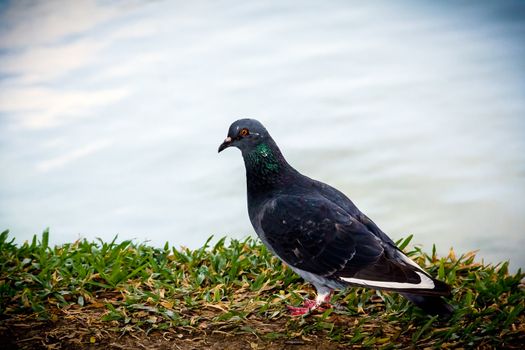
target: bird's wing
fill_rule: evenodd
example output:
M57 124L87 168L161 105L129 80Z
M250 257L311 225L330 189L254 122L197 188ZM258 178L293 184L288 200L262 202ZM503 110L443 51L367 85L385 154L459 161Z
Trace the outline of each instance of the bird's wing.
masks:
M355 204L342 192L331 186L319 181L310 179L311 182L315 187L319 194L328 200L336 203L340 206L350 215L356 219L368 229L372 233L381 239L385 243L389 244L391 247L395 247L395 243L371 220L359 210Z
M325 198L291 195L281 195L266 202L260 210L260 226L264 234L265 240L279 257L288 264L301 270L331 279L335 279L346 283L382 289L402 291L419 291L430 294L442 293L435 289L442 286L407 257L387 246L365 226L341 208Z

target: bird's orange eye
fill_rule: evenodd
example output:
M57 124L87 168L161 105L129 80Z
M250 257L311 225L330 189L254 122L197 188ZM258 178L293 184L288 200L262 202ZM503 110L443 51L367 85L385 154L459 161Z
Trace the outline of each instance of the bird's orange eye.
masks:
M242 128L244 129L240 130L239 135L243 137L247 136L249 134L249 130L246 128Z

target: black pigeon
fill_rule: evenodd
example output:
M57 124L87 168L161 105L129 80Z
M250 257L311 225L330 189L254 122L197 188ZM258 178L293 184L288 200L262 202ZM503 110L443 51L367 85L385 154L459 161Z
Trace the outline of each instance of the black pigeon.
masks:
M337 189L303 175L288 164L277 145L263 125L255 119L239 119L230 126L227 137L219 148L219 152L233 145L241 150L246 170L249 217L256 232L265 245L295 272L315 286L317 293L315 301L307 300L302 307L290 307L292 315L300 315L312 311L324 303L328 303L333 290L353 286L361 286L398 292L428 313L433 315L450 316L454 309L440 297L450 295L450 286L433 278L418 265L405 255L385 233L356 207L353 202Z

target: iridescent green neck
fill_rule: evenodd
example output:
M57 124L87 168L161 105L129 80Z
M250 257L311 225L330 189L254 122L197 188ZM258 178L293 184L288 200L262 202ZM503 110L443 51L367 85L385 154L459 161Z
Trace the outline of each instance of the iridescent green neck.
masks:
M250 197L258 193L264 193L271 188L277 188L285 184L288 180L290 173L294 170L288 164L284 158L278 147L272 139L268 139L263 142L244 152L243 155L246 168L248 191Z
M246 166L252 168L253 170L257 169L259 173L264 174L268 174L274 172L278 172L280 167L278 157L267 143L262 143L257 145L254 149L245 155Z
M246 167L246 180L248 187L248 197L254 199L261 195L267 195L272 190L278 189L284 186L288 186L293 179L293 175L297 173L286 161L281 152L273 140L270 137L250 149L243 150L242 154L244 158L244 164Z

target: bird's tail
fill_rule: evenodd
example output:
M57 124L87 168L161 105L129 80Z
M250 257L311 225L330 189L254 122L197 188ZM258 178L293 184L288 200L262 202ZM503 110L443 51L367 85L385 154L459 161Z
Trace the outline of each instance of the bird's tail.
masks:
M431 315L437 315L443 318L450 318L452 315L454 310L453 306L446 302L443 298L439 296L435 296L419 295L408 293L401 293L403 296L420 308L424 311Z

